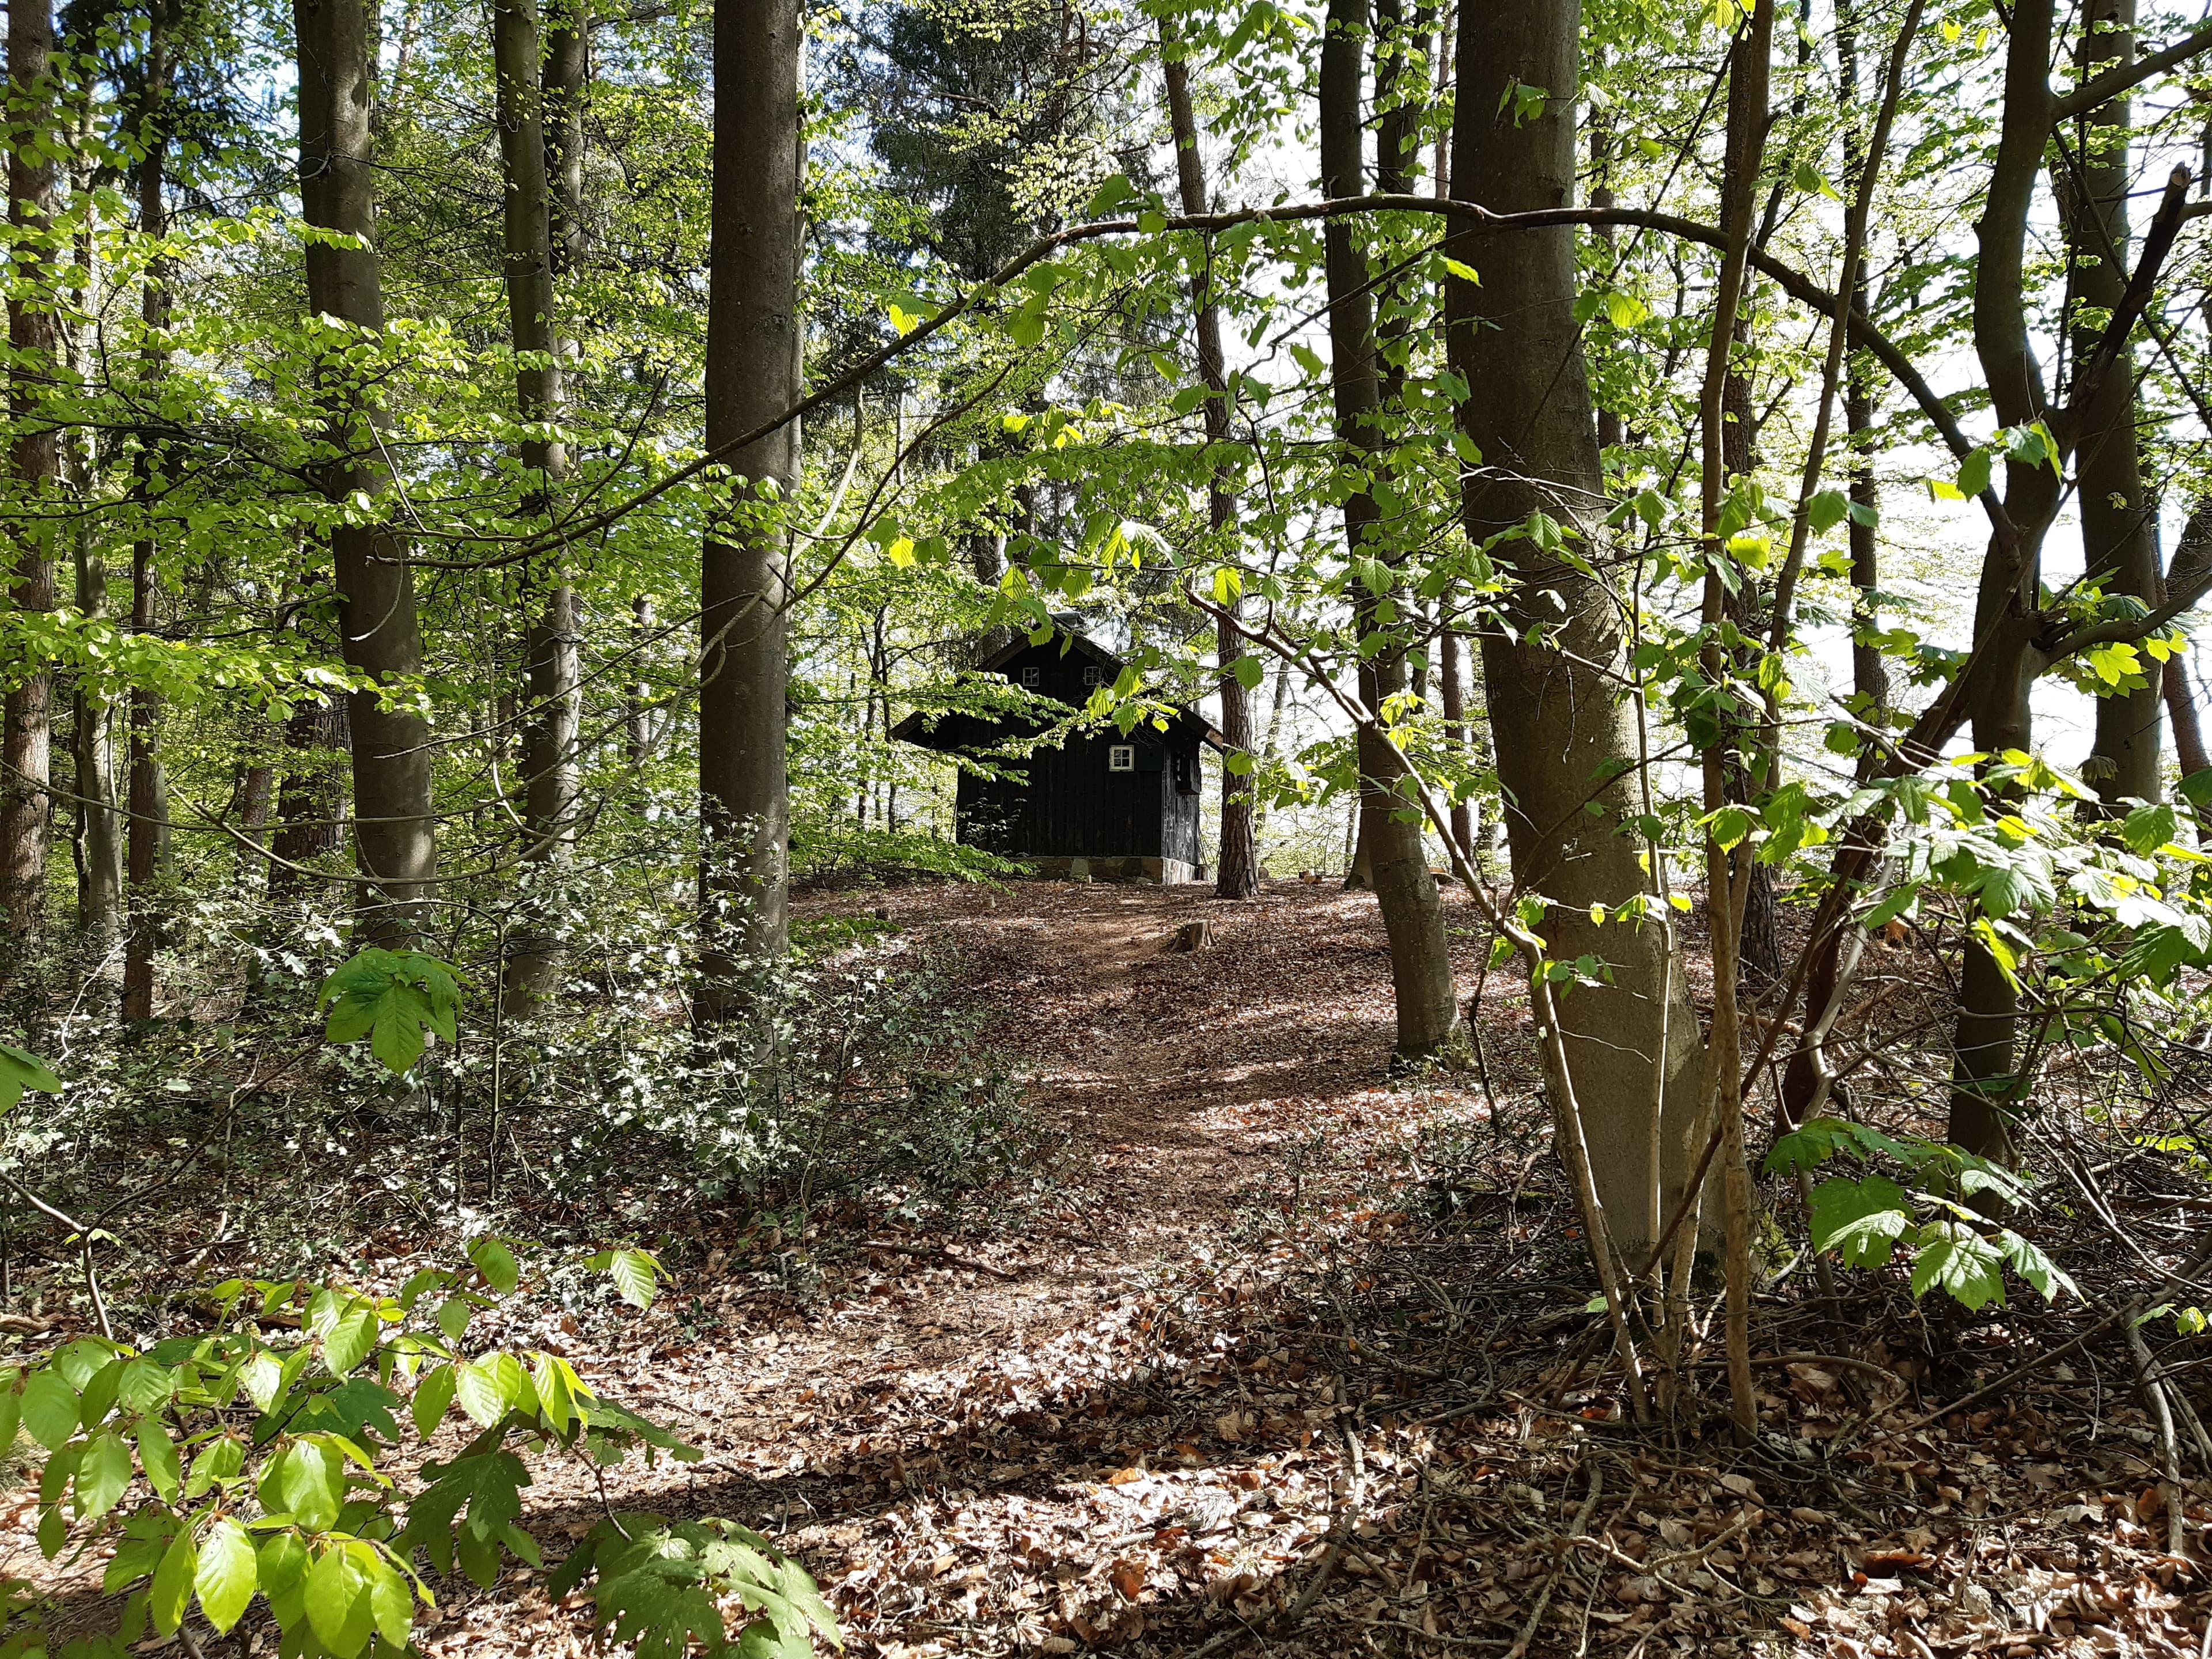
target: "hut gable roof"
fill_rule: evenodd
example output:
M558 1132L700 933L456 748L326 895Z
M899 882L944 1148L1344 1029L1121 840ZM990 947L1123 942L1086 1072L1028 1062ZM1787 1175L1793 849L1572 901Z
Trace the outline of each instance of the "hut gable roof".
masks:
M1020 668L1094 665L1116 678L1127 664L1082 633L1066 629L1040 645L1020 635L975 666L975 672L1002 674L1012 679ZM966 714L935 714L916 710L897 723L890 733L894 738L939 751L971 750L1004 740L1015 721L1011 719L989 720ZM1176 708L1169 736L1193 735L1218 750L1224 746L1221 736L1195 709L1183 706ZM1062 695L1062 688L1046 687L1043 694L1079 707L1082 696ZM1144 732L1132 734L1142 742Z

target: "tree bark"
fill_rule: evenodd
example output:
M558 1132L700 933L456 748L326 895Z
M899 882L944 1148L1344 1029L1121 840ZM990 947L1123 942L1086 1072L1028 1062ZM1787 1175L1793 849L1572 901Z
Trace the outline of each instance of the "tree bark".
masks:
M159 891L169 847L168 795L158 746L161 710L159 696L149 689L134 685L129 697L126 795L125 871L129 925L119 1012L126 1024L153 1018L155 988L154 962L167 927ZM139 177L140 234L152 240L167 235L166 174L171 125L169 28L174 8L167 0L157 0L149 16L147 87L149 147ZM157 541L150 520L162 457L150 434L142 434L136 464L136 489L149 521L132 549L131 631L149 635L155 629ZM171 319L171 261L157 257L149 266L141 296L141 316L149 337L144 361L149 383L157 387L168 370L164 336Z
M2052 124L2051 0L2018 0L2010 19L1998 147L1978 230L1973 312L1976 349L1999 425L2025 425L2047 412L2041 370L2033 352L2025 307L2025 249L2029 216ZM2004 504L2017 540L1991 539L1976 595L1975 637L1981 649L1967 697L1972 746L1989 756L2033 746L2031 692L2037 669L2033 647L2044 625L2038 612L2042 539L2059 502L2058 479L2049 464L2006 463ZM2018 993L1990 952L1971 934L1964 945L1948 1137L1970 1152L2009 1163Z
M307 698L295 703L283 733L285 760L277 789L277 829L270 850L275 855L268 882L273 900L306 893L315 884L301 872L335 852L341 844L344 802L341 775L332 756L347 746L345 704L341 700Z
M2123 349L2084 407L2075 465L2086 572L2109 595L2131 596L2150 609L2160 602L2154 509L2142 480L2137 433L2137 379L2132 350ZM2076 363L2094 354L2105 318L2120 303L2128 282L2130 102L2120 97L2082 116L2071 136L2075 165L2059 173L2075 303L2090 313L2075 318L2072 333ZM2145 653L2140 654L2143 686L2098 699L2095 739L2083 774L2110 811L2128 799L2156 800L2161 794L2160 743L2161 665ZM2135 0L2086 0L2075 54L2080 82L2135 60Z
M734 495L705 538L702 580L700 729L702 851L702 984L696 1011L707 1021L731 1018L751 1004L739 978L781 957L786 950L788 814L786 744L786 616L789 541L781 505L796 493L800 438L795 421L727 457ZM715 9L712 246L706 368L707 444L717 450L788 409L797 399L803 349L796 305L799 267L800 16L796 0L726 0Z
M1634 836L1636 732L1609 678L1624 662L1613 595L1526 537L1496 548L1515 584L1504 600L1514 632L1486 631L1481 645L1486 702L1517 888L1553 902L1540 929L1555 958L1595 955L1613 964L1612 984L1574 987L1559 1005L1567 1055L1598 1192L1613 1242L1636 1267L1656 1241L1663 1200L1680 1193L1693 1154L1683 1144L1697 1111L1698 1037L1678 954ZM1482 459L1462 475L1467 533L1476 545L1540 514L1601 545L1604 532L1590 504L1605 499L1595 419L1572 307L1577 288L1574 233L1566 228L1492 237L1461 225L1446 245L1455 258L1480 273L1480 286L1452 277L1445 287L1450 366L1480 393L1461 404L1460 424ZM1580 0L1529 0L1514 7L1462 6L1459 25L1452 196L1504 212L1564 206L1572 199ZM1591 904L1616 907L1648 897L1656 915L1641 921L1591 922ZM1518 85L1547 89L1541 112L1515 119L1511 91Z
M1357 735L1362 785L1360 836L1389 943L1397 1018L1396 1056L1402 1063L1451 1054L1465 1042L1439 896L1428 866L1420 818L1408 800L1391 792L1389 783L1404 768L1379 713L1407 684L1404 645L1391 640L1361 666L1363 720ZM1349 459L1378 475L1383 466L1380 376L1366 258L1351 221L1330 220L1324 233L1336 434ZM1364 187L1364 138L1361 123L1362 65L1369 21L1365 0L1331 0L1320 66L1320 157L1325 195L1355 193ZM1363 489L1346 501L1343 515L1349 556L1378 561L1385 571L1395 571L1397 559L1373 493ZM1377 596L1357 584L1356 630L1364 639L1377 631Z
M57 170L50 146L58 127L51 0L14 0L8 15L9 220L14 234L9 335L17 368L11 380L9 404L16 430L9 455L19 500L27 511L14 529L15 555L9 599L18 611L51 611L55 605L54 539L58 517L40 517L56 509L62 474L61 433L40 422L41 381L61 370L61 343L53 291L61 280L54 250L47 240L57 210ZM9 686L0 707L0 908L18 942L36 932L45 921L50 830L52 675L41 668Z
M335 324L332 356L319 368L319 386L328 407L327 441L337 453L320 470L324 491L335 502L359 495L380 501L393 486L369 392L343 363L344 345L383 332L384 313L376 221L374 119L374 18L368 0L295 0L300 93L301 192L307 223L357 240L349 247L311 242L305 253L310 310ZM363 881L357 898L356 933L364 943L405 945L417 936L434 895L435 860L429 725L415 713L385 708L374 690L353 694L349 708L357 865ZM422 653L406 539L385 523L336 525L330 530L344 660L384 684L419 672Z
M509 1013L524 1012L548 991L558 970L559 951L544 885L570 853L578 790L577 745L580 700L577 599L557 548L524 567L524 606L535 613L524 641L527 672L522 751L526 879L533 884L510 945L502 992ZM564 349L556 325L548 142L541 82L539 27L536 0L495 0L494 39L499 125L505 186L505 270L520 418L532 425L557 426L564 413ZM556 435L535 435L523 441L520 459L528 477L523 511L532 519L549 514L568 467L566 447Z
M1217 863L1217 896L1231 899L1252 898L1258 891L1252 772L1237 775L1224 763L1221 773L1222 801ZM1172 141L1175 146L1180 194L1186 214L1203 214L1208 204L1187 68L1171 17L1162 15L1160 35ZM1203 407L1207 444L1220 445L1229 441L1230 410L1219 306L1205 272L1192 277L1200 374L1211 394ZM1242 605L1241 588L1230 595L1217 631L1221 732L1229 758L1254 759L1252 725L1248 693L1231 667L1245 653L1245 642L1237 624ZM1216 539L1216 556L1234 566L1228 554L1238 517L1233 476L1224 468L1213 475L1209 486L1209 525Z
M1850 500L1860 511L1847 520L1851 589L1852 712L1858 719L1879 729L1886 729L1891 701L1885 658L1875 639L1880 630L1878 516L1879 492L1874 459L1875 374L1862 354L1853 353L1847 361L1842 393L1845 428ZM1855 0L1837 0L1835 31L1848 191L1855 191L1867 161L1868 141L1859 104L1858 40ZM1852 309L1870 315L1871 292L1867 260L1859 260L1852 286ZM1870 743L1862 746L1858 773L1862 781L1870 779L1879 761L1879 749Z

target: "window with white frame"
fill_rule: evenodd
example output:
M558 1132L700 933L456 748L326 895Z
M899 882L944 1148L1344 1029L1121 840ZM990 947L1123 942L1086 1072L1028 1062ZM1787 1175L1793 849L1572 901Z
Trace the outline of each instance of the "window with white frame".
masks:
M1135 746L1132 744L1117 744L1109 746L1109 770L1114 772L1133 772L1135 769Z

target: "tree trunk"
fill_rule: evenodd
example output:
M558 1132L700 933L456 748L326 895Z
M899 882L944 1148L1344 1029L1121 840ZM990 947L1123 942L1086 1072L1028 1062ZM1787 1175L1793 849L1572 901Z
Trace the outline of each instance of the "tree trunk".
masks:
M344 803L340 774L333 756L347 745L344 703L336 699L310 698L295 703L283 731L285 760L277 789L278 827L270 849L274 855L268 882L272 900L306 893L315 884L304 872L337 849L342 842L341 825Z
M803 349L797 312L800 228L797 199L802 161L799 99L800 18L797 0L726 0L715 9L712 246L706 368L707 443L734 474L732 501L708 530L702 555L699 763L702 791L703 980L696 1012L708 1021L733 1016L750 1004L738 977L781 957L787 943L787 622L789 534L779 503L795 495L800 452L796 421L732 453L725 447L792 408L798 398Z
M1999 425L2024 425L2045 415L2046 399L2025 310L2025 247L2029 216L2052 123L2051 81L2051 0L2018 0L2010 20L1999 143L1978 230L1974 303L1975 345ZM2042 538L2059 504L2058 480L2048 463L2005 465L2004 506L2018 538L2008 545L1993 538L1980 575L1974 627L1979 652L1968 697L1972 748L1989 756L2033 746L2031 692L2037 668L2033 645L2044 627L2038 611ZM1982 944L1970 934L1965 945L1948 1131L1949 1139L1971 1152L2008 1163L2012 1153L2011 1123L2018 992Z
M1396 1057L1403 1063L1450 1054L1465 1041L1439 897L1429 870L1419 817L1389 785L1404 768L1389 733L1375 716L1407 684L1403 644L1390 642L1360 668L1362 702L1367 713L1357 734L1362 784L1360 839L1389 942L1397 1018ZM1367 261L1351 221L1331 220L1324 229L1336 434L1347 455L1378 474L1382 468L1381 390ZM1331 0L1320 69L1320 137L1322 191L1328 197L1357 193L1364 188L1364 143L1360 112L1367 14L1364 0ZM1349 556L1396 563L1374 495L1363 489L1346 501L1344 520ZM1355 629L1364 637L1376 630L1376 599L1362 587Z
M1885 659L1875 639L1880 630L1878 523L1879 494L1874 460L1874 374L1863 354L1848 358L1841 395L1845 422L1850 499L1860 511L1847 521L1852 606L1852 714L1879 730L1887 727L1890 696ZM1857 25L1853 0L1837 0L1835 32L1848 191L1855 191L1866 163L1868 141L1859 101ZM1867 260L1861 258L1856 270L1851 302L1854 311L1870 315L1871 295ZM1872 777L1881 753L1875 744L1863 744L1857 772L1863 781Z
M1461 636L1447 619L1440 638L1440 688L1446 747L1463 769L1468 764L1468 733L1465 707L1465 688L1461 663ZM1449 820L1453 838L1472 860L1475 853L1472 811L1467 799L1457 797L1456 790Z
M105 942L121 932L121 902L124 871L124 817L117 790L114 761L114 710L106 697L87 688L81 678L74 698L74 750L76 829L75 851L78 878L77 927L87 937ZM76 604L81 614L92 618L106 614L107 586L104 565L99 550L81 536L76 556Z
M1227 759L1253 760L1252 726L1247 690L1231 669L1244 653L1245 641L1236 623L1241 612L1241 589L1230 594L1217 629L1221 732L1227 750L1221 775L1222 801L1217 866L1217 896L1231 899L1250 898L1258 891L1253 810L1254 775L1232 772ZM1194 216L1207 211L1206 193L1187 70L1171 17L1162 15L1160 32L1172 140L1176 148L1179 187L1184 212ZM1200 376L1212 394L1203 406L1208 445L1224 444L1229 437L1229 402L1219 308L1203 271L1191 279ZM1209 489L1209 522L1216 544L1215 556L1234 566L1229 552L1238 516L1232 476L1225 468L1213 475Z
M9 337L19 372L12 380L9 404L16 428L10 459L24 505L34 515L58 508L62 469L61 434L40 422L40 377L59 372L61 343L53 292L61 276L45 239L56 211L57 171L50 144L58 127L51 0L14 0L9 9L9 221L15 234ZM19 942L40 929L46 915L50 822L52 675L41 668L9 686L0 708L0 901L11 934ZM58 518L27 516L17 523L10 601L18 611L51 611L56 604L53 547Z
M167 927L158 890L167 862L170 835L166 779L158 754L161 699L152 690L133 685L128 702L125 865L129 921L119 1014L127 1024L151 1019L155 990L154 961ZM147 65L148 148L139 174L140 233L151 240L167 235L166 169L173 117L168 106L171 61L168 33L174 8L166 0L158 0L150 11ZM171 316L171 261L156 258L149 266L141 296L142 319L151 337L144 358L149 383L157 387L167 371L168 356L162 340ZM138 635L155 629L156 541L150 522L133 547L131 627ZM143 510L150 516L162 458L150 434L142 434L135 465L135 485Z
M368 0L296 0L302 204L308 225L356 239L354 246L311 241L306 251L307 299L313 313L333 321L332 355L319 370L319 386L328 405L328 439L338 453L321 468L321 483L331 501L388 495L392 480L376 434L377 413L364 386L349 376L341 356L348 344L383 331L384 313L376 234L374 111L374 18ZM435 856L429 726L419 714L381 707L377 691L354 693L349 706L357 865L363 879L357 898L356 931L363 942L404 945L416 938L434 896ZM330 531L344 660L381 683L410 677L421 670L421 646L408 543L387 523L337 525Z
M1696 1113L1699 1036L1662 903L1650 920L1592 923L1590 906L1614 908L1655 892L1634 838L1636 734L1611 678L1624 666L1617 604L1602 583L1565 565L1551 548L1526 538L1498 544L1497 554L1516 581L1505 603L1518 628L1485 634L1482 653L1486 703L1517 887L1553 902L1541 929L1552 956L1570 961L1590 952L1614 964L1613 984L1575 987L1559 1003L1568 1060L1602 1208L1613 1239L1635 1268L1656 1241L1662 1198L1680 1194L1692 1153L1683 1146ZM1460 225L1447 242L1452 257L1480 272L1480 286L1453 277L1445 288L1450 367L1481 393L1461 404L1460 423L1485 463L1465 476L1464 504L1468 538L1475 544L1536 514L1578 526L1593 547L1605 538L1592 504L1605 499L1595 422L1573 309L1577 285L1574 231L1564 228L1492 237ZM1529 0L1517 5L1461 8L1451 186L1454 197L1504 212L1566 206L1572 198L1580 0ZM1540 112L1515 119L1514 87L1543 87L1550 93Z
M521 764L524 783L524 855L533 887L510 944L502 991L509 1013L523 1012L550 988L560 961L544 884L570 852L578 785L576 749L580 705L578 626L574 589L567 578L564 554L556 548L524 567L524 609L534 614L525 640L527 678ZM536 0L496 0L494 9L494 49L505 197L505 270L520 418L527 424L557 425L564 413L564 349L556 326L547 135L544 124ZM550 517L568 463L564 444L556 436L532 436L521 445L521 461L530 477L523 513L532 520Z
M2083 410L2075 466L2086 572L2109 595L2129 595L2150 608L2160 602L2154 512L2142 480L2137 434L2137 382L2133 352L2124 349ZM2128 281L2130 102L2121 97L2101 106L2078 122L2072 135L2075 167L2059 170L2075 303L2088 314L2075 317L2072 331L2076 363L2094 354L2106 317L2120 303ZM2111 811L2127 799L2155 800L2161 795L2160 743L2161 665L2142 652L2143 686L2098 699L2095 741L2083 774ZM2081 81L2135 59L2135 0L2087 0L2082 9L2075 58Z

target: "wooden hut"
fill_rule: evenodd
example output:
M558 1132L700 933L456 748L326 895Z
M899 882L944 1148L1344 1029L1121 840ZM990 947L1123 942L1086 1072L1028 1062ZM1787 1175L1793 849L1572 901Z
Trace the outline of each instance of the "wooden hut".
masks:
M1112 730L1074 732L1057 747L1039 748L1018 763L1000 762L1008 775L990 778L963 769L957 781L957 833L960 842L1035 865L1042 873L1175 884L1202 878L1200 745L1223 746L1221 738L1195 710L1178 708L1164 732L1146 721L1127 736ZM1100 685L1114 684L1125 665L1087 637L1071 632L1037 646L1020 638L977 666L1036 694L1079 708ZM895 726L892 736L942 753L979 755L1045 728L1048 722L1034 718L915 714Z

